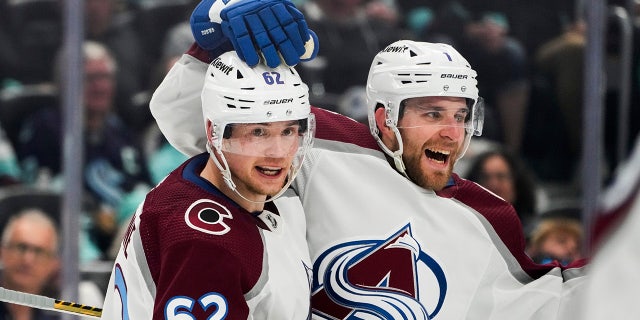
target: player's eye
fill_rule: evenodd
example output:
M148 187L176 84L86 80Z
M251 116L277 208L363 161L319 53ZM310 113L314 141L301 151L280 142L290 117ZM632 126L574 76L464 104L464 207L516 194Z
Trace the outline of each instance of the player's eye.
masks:
M299 127L297 126L290 126L292 127L285 128L282 132L282 136L289 136L298 135L299 129Z
M441 112L437 111L430 111L422 113L422 117L423 117L434 120L439 120L443 118L443 116Z
M460 112L455 115L456 122L463 123L467 119L468 113L466 112Z
M261 137L267 135L267 131L263 128L257 127L258 128L253 128L251 131L251 135L255 137Z

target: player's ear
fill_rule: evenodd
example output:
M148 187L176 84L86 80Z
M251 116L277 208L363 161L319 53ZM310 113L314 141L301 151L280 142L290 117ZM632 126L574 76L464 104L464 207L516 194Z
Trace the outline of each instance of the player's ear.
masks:
M398 138L395 131L391 127L387 125L387 119L386 110L382 104L376 107L374 114L376 124L378 128L379 133L378 134L381 140L389 149L394 151L399 149L399 143Z
M379 131L382 136L389 135L389 134L393 135L393 133L389 127L386 124L385 108L381 105L377 107L376 108L374 115L375 113L375 121Z
M206 131L207 143L208 143L212 145L213 139L213 133L212 124L211 120L206 119L205 129Z

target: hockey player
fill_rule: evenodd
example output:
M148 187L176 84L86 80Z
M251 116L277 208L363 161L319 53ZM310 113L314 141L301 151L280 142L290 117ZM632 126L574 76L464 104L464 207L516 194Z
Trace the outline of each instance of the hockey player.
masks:
M305 155L312 145L315 120L310 112L307 87L293 68L284 65L274 69L261 65L250 68L232 51L213 60L207 68L201 95L201 124L190 123L202 129L207 152L192 157L171 173L150 192L138 208L121 245L110 280L103 309L102 319L307 319L310 311L310 261L305 238L305 221L300 200L288 187L298 173Z
M592 262L589 267L589 277L585 292L585 299L580 309L583 313L580 319L592 320L605 318L610 319L640 319L640 306L637 301L640 294L640 252L637 247L640 242L640 187L640 136L637 136L633 153L617 171L615 181L606 191L601 201L601 207L597 216L594 233L596 250Z
M367 81L370 131L385 156L369 156L369 145L358 142L354 137L364 138L365 130L353 126L348 136L332 132L337 120L325 118L315 109L318 121L318 146L295 188L301 196L307 217L307 236L314 265L314 280L312 304L315 316L340 319L371 314L384 319L456 319L472 317L483 319L567 319L572 312L563 306L575 300L574 289L583 281L570 271L563 272L559 264L541 266L535 264L524 254L524 239L519 221L512 206L476 184L452 174L453 164L463 156L472 136L481 134L483 121L481 100L476 85L476 73L459 53L449 45L398 40L380 52L373 60ZM323 187L331 181L349 175L333 188Z
M300 174L292 186L301 197L307 221L307 239L313 264L312 306L314 317L330 319L374 318L381 319L572 319L576 289L583 283L578 263L565 269L558 263L537 266L524 252L524 238L519 220L512 206L476 184L458 177L451 172L455 161L463 156L472 135L482 133L482 112L475 72L452 46L399 40L381 51L372 63L367 84L370 129L348 118L313 107L318 127L314 146ZM202 134L189 127L199 115L193 95L199 88L198 80L205 69L210 54L195 44L174 66L153 96L150 107L163 133L176 148L189 155L204 149Z

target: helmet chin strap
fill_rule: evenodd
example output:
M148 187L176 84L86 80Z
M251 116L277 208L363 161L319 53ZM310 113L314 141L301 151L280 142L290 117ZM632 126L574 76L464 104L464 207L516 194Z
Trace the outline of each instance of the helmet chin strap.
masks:
M391 111L389 107L385 107L385 126L391 129L394 133L394 134L399 146L397 151L393 151L384 143L380 137L380 130L377 125L374 124L375 122L374 118L370 118L371 132L377 142L379 146L386 155L393 159L394 166L398 172L408 179L411 180L406 172L406 168L403 161L402 157L403 153L403 144L400 133L397 127L391 118Z
M219 149L211 147L210 141L206 146L208 152L210 156L214 163L221 173L224 181L227 186L231 189L235 191L236 190L236 186L232 179L231 173L228 167L228 164L223 154ZM222 160L224 167L215 155L214 152L218 154Z
M397 171L405 177L410 180L412 179L407 175L405 165L402 158L403 152L403 144L400 133L397 127L392 124L387 125L392 129L397 140L399 146L397 151L393 151L379 138L376 139L379 145L387 155L393 159L394 165Z
M392 129L398 142L399 147L397 151L391 151L391 157L393 158L394 164L397 170L404 176L408 179L411 180L411 179L406 172L406 167L403 161L402 154L403 156L403 144L401 136L399 131L397 127L395 125L390 129Z

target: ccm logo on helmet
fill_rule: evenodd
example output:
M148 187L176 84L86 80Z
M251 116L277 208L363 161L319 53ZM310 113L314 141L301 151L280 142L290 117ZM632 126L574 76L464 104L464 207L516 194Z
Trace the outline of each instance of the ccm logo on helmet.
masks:
M231 71L235 68L234 67L227 65L221 61L220 62L220 58L215 58L211 63L211 65L218 69L222 72L228 75L230 71Z
M467 79L468 77L468 75L460 74L441 74L441 78L445 78L460 79Z
M288 98L284 99L276 99L268 100L264 101L263 105L283 104L293 102L293 98Z

